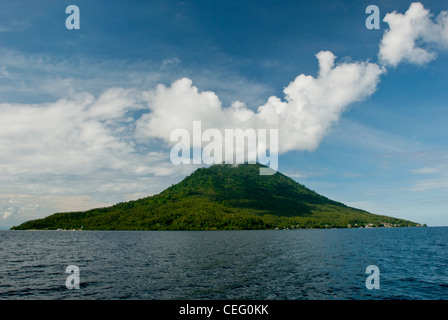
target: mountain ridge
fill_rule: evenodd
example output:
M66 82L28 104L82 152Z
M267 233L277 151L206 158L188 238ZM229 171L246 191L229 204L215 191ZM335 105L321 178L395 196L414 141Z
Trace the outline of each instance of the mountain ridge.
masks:
M200 168L176 184L155 195L127 202L122 202L109 207L93 209L87 211L55 213L45 218L27 221L11 229L15 230L44 229L52 230L63 229L102 230L221 230L327 228L399 226L419 226L414 222L397 218L374 214L363 210L350 207L340 202L332 200L311 190L287 176L279 172L272 175L259 175L260 164L247 164L233 165L219 164L204 168Z

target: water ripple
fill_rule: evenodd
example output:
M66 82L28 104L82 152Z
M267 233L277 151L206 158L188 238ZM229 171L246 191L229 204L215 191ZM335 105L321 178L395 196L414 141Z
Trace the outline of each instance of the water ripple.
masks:
M244 231L202 232L58 232L0 231L0 240L2 244L0 272L0 299L246 299L325 299L448 299L448 275L447 270L448 244L448 228L412 228L384 229L363 230L354 229L334 230ZM368 265L377 265L380 270L380 290L368 290L365 285L367 276L365 272ZM80 270L80 289L68 290L64 283L69 275L64 270L69 265L77 265Z

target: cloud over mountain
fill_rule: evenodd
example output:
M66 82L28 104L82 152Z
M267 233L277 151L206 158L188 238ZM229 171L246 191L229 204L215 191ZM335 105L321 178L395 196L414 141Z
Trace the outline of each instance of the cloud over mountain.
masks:
M140 138L159 138L168 142L173 130L180 128L188 129L191 135L192 123L196 120L202 121L203 129L214 128L219 130L239 128L244 129L250 128L259 129L279 129L279 152L285 152L293 150L314 150L332 126L351 103L361 100L371 95L376 89L382 70L379 66L373 63L361 62L343 63L335 65L335 56L330 51L321 51L316 55L319 65L319 73L317 77L301 74L284 89L284 100L274 96L269 97L266 103L254 111L247 107L245 103L238 101L233 102L230 107L223 107L219 97L212 91L199 91L188 78L179 79L168 86L160 85L154 90L150 91L145 94L150 112L142 116L137 122L137 133Z

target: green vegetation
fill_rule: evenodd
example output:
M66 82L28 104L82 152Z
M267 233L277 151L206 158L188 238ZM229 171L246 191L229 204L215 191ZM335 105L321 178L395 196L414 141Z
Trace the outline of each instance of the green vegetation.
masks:
M414 222L370 213L350 207L322 196L278 172L273 175L259 176L260 164L245 164L236 166L228 165L217 165L199 169L179 183L154 196L119 204L106 208L100 208L82 212L57 213L42 219L28 221L11 229L20 230L39 229L128 230L223 230L305 228L339 228L369 226L373 227L392 226L418 226Z

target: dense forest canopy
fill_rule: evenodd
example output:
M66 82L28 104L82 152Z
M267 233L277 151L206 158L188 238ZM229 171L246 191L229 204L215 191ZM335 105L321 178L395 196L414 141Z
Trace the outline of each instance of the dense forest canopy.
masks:
M55 230L59 229L106 230L221 230L323 228L372 227L394 227L417 226L417 223L401 219L374 214L358 209L352 208L318 194L279 172L272 175L259 175L260 164L243 164L238 166L230 165L214 165L208 168L200 168L179 183L168 188L159 194L137 200L117 204L111 207L94 209L82 212L71 212L57 213L42 219L28 221L12 229L16 230L35 229Z

